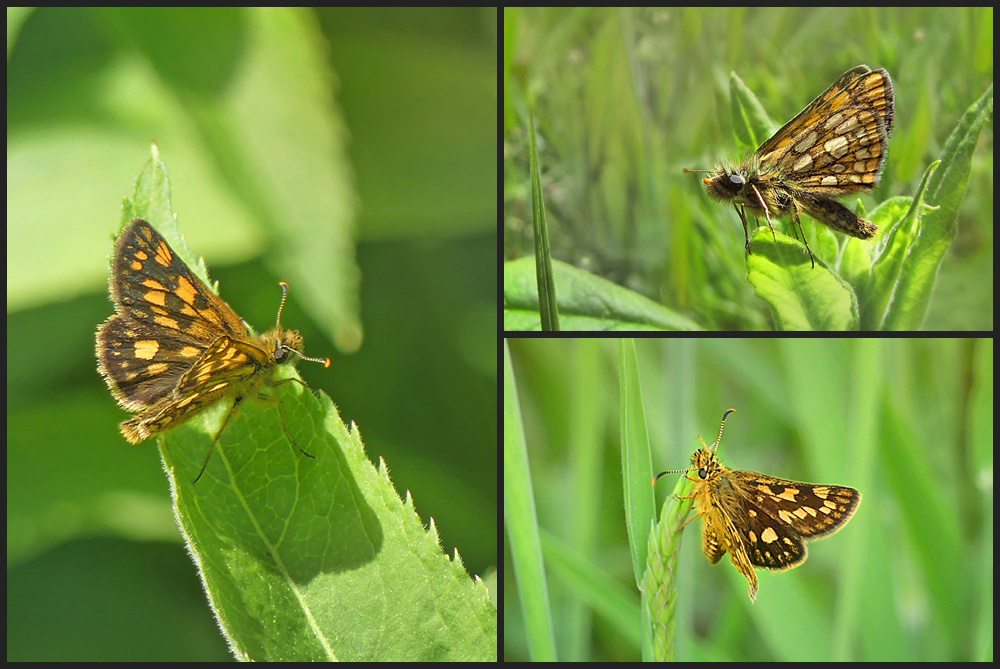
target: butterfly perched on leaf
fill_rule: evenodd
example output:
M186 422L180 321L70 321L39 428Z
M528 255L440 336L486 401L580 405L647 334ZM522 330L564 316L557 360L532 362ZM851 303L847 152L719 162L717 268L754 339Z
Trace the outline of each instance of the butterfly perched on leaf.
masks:
M119 424L123 437L134 445L178 425L222 399L232 399L233 405L212 441L208 456L240 403L248 397L278 403L283 429L291 442L298 446L287 432L282 400L263 394L263 388L298 379L273 380L276 368L300 358L330 366L330 359L306 358L302 353L303 339L297 331L282 329L279 318L287 296L288 284L281 283L283 294L275 328L261 335L253 335L238 315L191 270L149 222L133 218L116 241L109 285L116 312L97 329L98 370L121 407L136 415Z
M872 239L878 228L835 200L854 193L871 191L877 185L885 164L894 117L894 92L891 78L885 69L871 70L867 65L860 65L846 72L825 91L757 148L755 152L737 163L721 163L710 175L703 180L708 196L715 200L732 203L744 227L747 253L750 252L746 215L763 216L774 235L771 219L775 216L792 220L802 238L813 266L815 262L801 226L800 213L805 213L834 230L861 239Z

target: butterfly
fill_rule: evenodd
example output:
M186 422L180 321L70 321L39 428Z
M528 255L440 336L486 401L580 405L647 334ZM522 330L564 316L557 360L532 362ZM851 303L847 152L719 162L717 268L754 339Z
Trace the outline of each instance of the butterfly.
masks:
M722 163L714 170L684 170L687 172L706 171L712 174L703 180L708 196L718 201L732 202L744 226L746 249L750 254L746 212L764 216L774 236L771 220L774 216L790 219L796 224L814 268L815 260L802 229L799 214L803 212L838 232L862 239L871 239L877 231L876 225L854 213L835 199L855 193L872 191L877 185L885 164L894 115L894 91L891 77L885 69L872 71L867 65L859 65L845 73L826 90L758 147L755 152L737 163Z
M149 222L133 218L116 242L109 290L116 310L97 331L98 370L121 407L136 414L119 425L123 438L134 444L177 426L223 398L233 399L233 405L211 443L208 457L240 402L250 397L278 404L284 434L295 444L285 428L284 410L280 399L264 394L262 389L298 379L273 380L275 369L300 358L330 366L330 359L308 358L302 354L303 337L296 331L281 328L280 318L289 287L282 282L283 295L275 328L259 336L252 334L241 318L190 269Z

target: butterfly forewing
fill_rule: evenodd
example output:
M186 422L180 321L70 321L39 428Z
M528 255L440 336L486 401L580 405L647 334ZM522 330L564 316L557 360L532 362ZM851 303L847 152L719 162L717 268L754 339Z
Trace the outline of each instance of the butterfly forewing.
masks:
M865 66L859 66L845 74L826 91L758 148L757 152L763 165L772 167L795 181L799 187L836 196L852 192L872 190L876 185L885 161L887 144L891 132L894 100L891 80L885 70L871 71Z

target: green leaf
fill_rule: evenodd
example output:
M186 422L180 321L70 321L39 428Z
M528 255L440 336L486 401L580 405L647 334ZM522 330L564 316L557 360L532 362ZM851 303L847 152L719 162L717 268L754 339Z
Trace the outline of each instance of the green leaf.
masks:
M731 111L733 118L733 130L739 144L747 152L753 151L772 135L778 126L771 119L755 94L735 72L730 72Z
M972 160L981 131L993 118L993 92L992 85L966 111L948 138L942 153L941 168L932 174L925 175L927 203L938 208L925 214L917 235L903 265L898 286L895 287L893 302L885 317L881 328L896 330L916 330L923 323L941 264L947 251L957 235L959 207L967 189L972 169Z
M554 258L552 264L556 289L559 296L560 325L563 330L701 330L697 324L675 311L665 308L646 297ZM533 258L521 258L504 264L504 329L509 331L520 330L538 330L540 326L537 289Z
M751 253L747 258L748 278L758 296L768 304L777 328L785 330L853 330L858 328L859 316L857 299L850 285L833 272L826 271L819 259L813 269L803 246L791 237L778 233L776 242L767 228L758 228L751 239Z
M625 515L631 550L633 573L636 584L641 582L646 560L645 551L649 528L653 517L654 496L652 486L652 461L644 406L642 398L639 368L634 339L621 339L619 343L620 432Z
M511 561L515 566L515 582L523 612L524 628L523 632L532 659L539 661L557 660L554 626L542 550L523 421L521 416L516 379L511 361L509 346L504 340L504 457L504 511L505 527L510 546Z
M552 260L548 237L548 230L535 137L534 118L532 113L529 117L530 170L531 174L533 223L535 243L535 264L537 272L537 281L539 300L539 311L542 329L548 331L559 331L558 307L552 268Z
M263 388L265 396L282 402L245 399L219 434L233 401L219 402L157 438L171 486L174 514L202 580L209 603L236 658L243 660L302 661L497 660L496 609L482 580L469 578L457 553L452 559L442 553L434 523L425 529L411 498L400 499L381 460L377 470L367 458L359 431L345 426L329 396L308 392L301 383L282 383ZM174 222L167 173L154 148L153 156L137 180L134 200L126 202L123 219L139 216L153 222ZM194 483L216 434L218 438L203 477ZM287 365L275 370L277 382L291 377L295 370ZM177 248L188 262L191 255Z
M212 437L192 420L162 438L161 453L170 478L176 518L197 565L213 610L237 659L275 661L496 660L496 613L483 582L470 580L457 556L453 561L441 553L436 528L425 529L409 497L404 502L395 492L383 462L377 470L366 457L359 432L345 427L330 399L321 392L318 397L292 382L268 391L283 400L289 433L313 459L306 457L289 442L282 429L277 404L245 401L220 437L204 475L197 484L190 483L202 465Z

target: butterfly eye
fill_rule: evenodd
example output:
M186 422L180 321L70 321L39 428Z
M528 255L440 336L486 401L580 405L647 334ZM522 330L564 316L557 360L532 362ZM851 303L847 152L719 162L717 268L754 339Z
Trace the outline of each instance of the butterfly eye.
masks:
M729 194L729 197L734 197L740 193L746 185L746 181L742 174L734 172L720 174L716 179L715 182L722 191Z
M703 479L707 478L707 470L704 468L699 468L698 472L699 478Z

